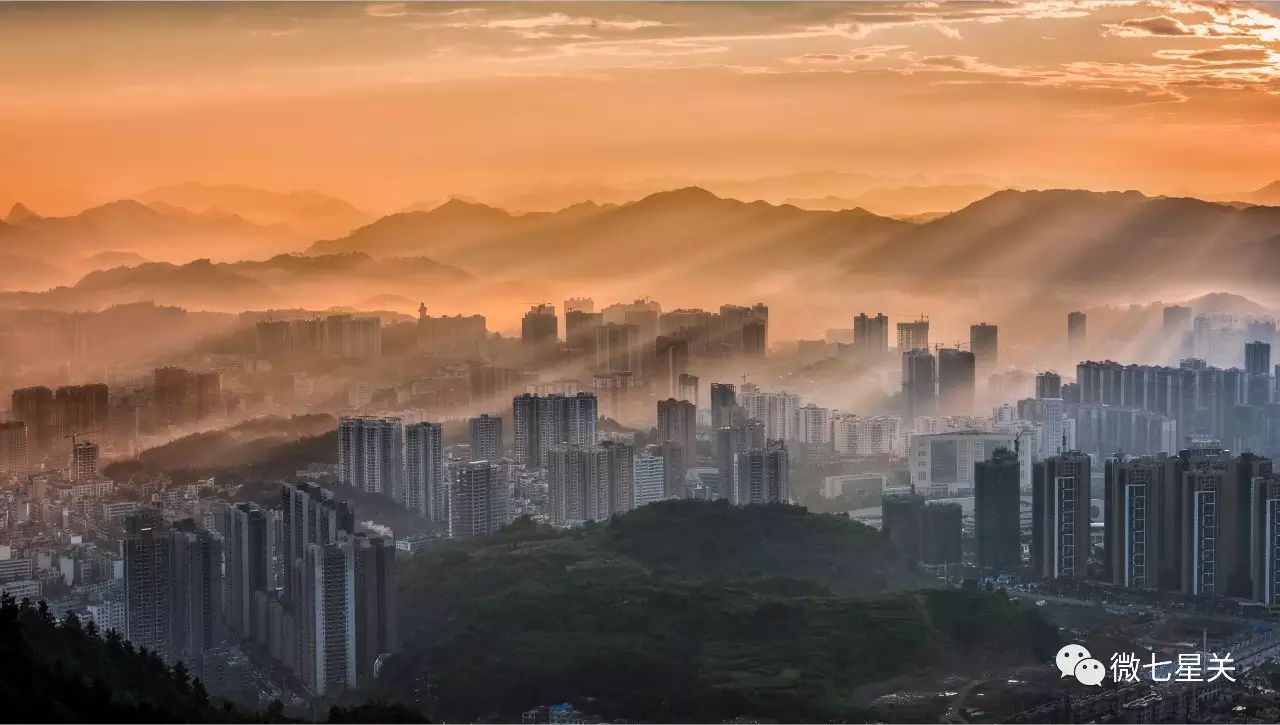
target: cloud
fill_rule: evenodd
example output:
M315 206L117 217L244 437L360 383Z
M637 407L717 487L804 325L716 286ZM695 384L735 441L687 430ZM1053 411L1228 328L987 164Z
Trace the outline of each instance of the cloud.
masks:
M631 20L615 20L583 16L572 16L559 12L540 15L509 18L484 18L446 23L447 27L463 29L493 29L523 31L563 28L586 28L629 31L651 28L664 27L666 23L654 20L639 19Z
M1119 37L1148 37L1153 36L1164 37L1187 36L1195 35L1195 31L1190 28L1178 19L1167 16L1155 16L1157 17L1128 19L1118 24L1111 24L1104 26L1104 34Z
M863 63L883 58L895 51L904 50L910 46L904 45L871 45L852 49L842 53L806 53L801 55L784 58L783 62L790 65L828 65L850 63Z
M1266 64L1271 61L1272 53L1262 46L1256 45L1226 45L1219 48L1194 50L1184 49L1166 49L1155 51L1155 57L1172 60L1206 63L1233 63L1245 61L1249 61Z
M408 6L402 2L373 2L365 6L365 14L371 17L380 17L384 18L393 17L399 17L409 14Z
M937 31L946 37L959 40L962 37L960 31L947 25L940 23L935 23L931 26Z

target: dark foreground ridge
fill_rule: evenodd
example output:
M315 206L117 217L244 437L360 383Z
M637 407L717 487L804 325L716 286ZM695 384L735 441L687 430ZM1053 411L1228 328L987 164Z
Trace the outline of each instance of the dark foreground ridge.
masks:
M811 514L792 505L733 507L726 504L689 500L653 504L601 524L560 532L521 519L497 536L449 545L417 557L403 567L399 611L407 640L368 694L390 701L403 700L440 721L516 721L531 708L565 702L604 720L717 722L739 717L799 722L861 719L867 712L858 688L960 662L1014 664L1045 661L1059 647L1056 628L1001 595L974 590L922 589L930 580L885 545L874 530L842 517Z

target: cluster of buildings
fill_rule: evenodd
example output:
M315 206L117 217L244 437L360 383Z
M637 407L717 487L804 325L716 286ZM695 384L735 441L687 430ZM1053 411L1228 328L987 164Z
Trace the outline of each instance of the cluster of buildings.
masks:
M155 368L147 384L116 394L104 382L54 387L37 386L16 389L11 393L8 420L0 422L0 475L22 476L30 472L63 467L81 439L92 440L112 451L123 453L131 452L141 436L195 423L223 414L226 408L218 372L203 372L174 367Z
M300 361L318 358L332 358L352 360L367 360L379 358L382 354L382 323L379 317L341 314L322 317L308 317L297 319L275 319L259 321L256 325L256 351L259 358L277 362Z

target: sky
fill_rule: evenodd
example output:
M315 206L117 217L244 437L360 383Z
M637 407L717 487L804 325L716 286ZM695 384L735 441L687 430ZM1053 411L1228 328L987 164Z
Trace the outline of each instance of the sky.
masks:
M993 185L1140 189L1153 193L1223 194L1258 188L1280 175L1280 5L1042 0L1037 2L554 4L348 3L0 4L0 203L24 202L42 214L63 213L165 184L192 180L330 192L371 210L388 210L452 194L488 197L557 184L591 189L646 180L747 179L828 170L911 184L980 179Z

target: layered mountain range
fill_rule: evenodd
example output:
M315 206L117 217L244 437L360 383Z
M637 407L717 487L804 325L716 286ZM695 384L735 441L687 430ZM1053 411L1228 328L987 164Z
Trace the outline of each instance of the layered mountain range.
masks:
M241 188L185 186L154 192L151 203L124 199L67 217L47 218L18 204L0 225L0 285L24 291L0 294L0 306L82 309L138 300L214 308L282 305L307 294L337 294L357 288L361 300L378 293L416 300L430 292L476 285L520 287L533 281L603 286L620 279L658 293L674 288L758 292L764 279L775 292L818 284L861 288L942 291L991 281L1115 293L1138 280L1146 289L1163 280L1191 278L1206 288L1235 288L1263 283L1280 258L1280 206L1078 190L998 191L949 213L903 221L859 208L824 210L720 197L698 186L659 192L625 204L578 203L554 212L519 213L456 198L430 209L392 214L311 243L284 217L314 209L331 211L329 229L357 223L364 213L331 197L258 196ZM201 209L179 207L162 197ZM1269 186L1254 194L1267 199Z

